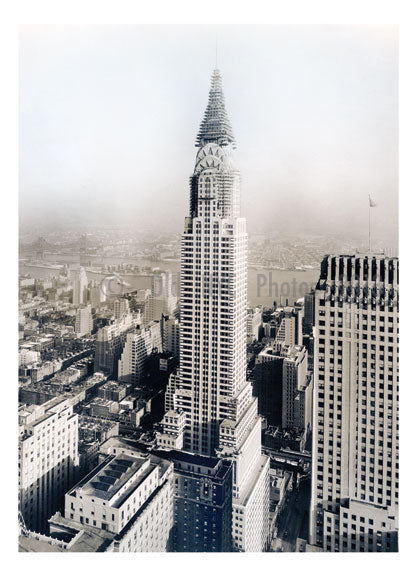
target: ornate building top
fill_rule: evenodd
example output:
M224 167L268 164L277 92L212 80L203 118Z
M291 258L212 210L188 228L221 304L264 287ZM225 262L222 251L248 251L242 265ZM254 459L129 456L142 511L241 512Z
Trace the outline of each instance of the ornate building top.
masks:
M219 70L215 69L212 74L210 91L208 104L205 113L196 141L196 146L201 147L208 143L216 143L222 147L229 144L235 147L235 141L231 125L225 107L225 101L222 86L222 78Z

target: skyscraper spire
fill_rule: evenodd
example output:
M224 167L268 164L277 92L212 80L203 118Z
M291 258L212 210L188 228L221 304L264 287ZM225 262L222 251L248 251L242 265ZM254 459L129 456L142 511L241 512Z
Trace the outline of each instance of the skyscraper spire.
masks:
M208 105L205 112L196 141L196 146L200 147L210 142L218 144L222 146L230 144L235 148L235 141L231 125L226 111L223 91L222 86L222 78L219 70L215 68L212 74Z

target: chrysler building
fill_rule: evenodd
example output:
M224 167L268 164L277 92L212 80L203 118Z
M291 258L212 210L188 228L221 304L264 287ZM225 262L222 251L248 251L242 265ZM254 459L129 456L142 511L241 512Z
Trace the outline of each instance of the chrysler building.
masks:
M190 180L190 198L189 215L185 220L181 251L181 288L180 367L178 373L172 377L167 392L167 408L185 411L184 450L198 454L225 458L233 462L233 544L236 551L264 551L268 537L269 484L269 459L261 454L261 419L258 415L257 400L252 394L252 384L246 380L247 253L246 219L240 216L240 175L234 162L235 140L225 106L220 72L216 68L212 75L208 104L196 141L197 152L194 170Z

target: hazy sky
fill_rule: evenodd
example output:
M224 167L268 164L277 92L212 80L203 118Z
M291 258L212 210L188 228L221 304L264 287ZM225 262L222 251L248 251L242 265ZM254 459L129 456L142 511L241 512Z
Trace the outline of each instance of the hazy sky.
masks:
M249 231L273 230L352 231L367 233L369 193L379 205L373 211L375 233L384 236L388 245L396 240L398 201L398 93L397 32L395 27L275 26L131 26L105 27L22 27L20 41L20 222L79 222L81 227L100 222L148 225L181 232L188 205L188 179L192 172L196 150L194 142L207 102L211 72L215 64L215 38L218 34L218 65L222 72L226 104L237 141L237 160L242 176L242 213L247 217Z

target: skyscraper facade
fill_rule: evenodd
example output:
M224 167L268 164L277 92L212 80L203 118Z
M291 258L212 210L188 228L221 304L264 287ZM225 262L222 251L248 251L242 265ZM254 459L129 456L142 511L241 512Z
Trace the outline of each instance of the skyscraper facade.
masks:
M308 373L307 366L307 359L308 355L304 346L290 346L282 343L278 343L278 347L279 353L283 356L282 373L282 425L283 429L291 429L303 432L307 436L311 428L312 396L312 389L311 374Z
M90 334L93 329L93 319L92 314L91 305L87 305L87 306L77 309L76 315L75 328L75 332L79 338L80 337Z
M85 270L82 266L75 273L73 284L73 304L77 306L81 305L86 303L87 297L88 278Z
M175 311L177 304L177 298L175 292L175 286L173 280L172 274L170 271L158 272L154 271L152 276L151 293L149 300L149 305L147 310L148 315L145 319L146 323L156 320L160 320L162 315L170 315Z
M273 346L267 346L257 355L253 372L253 391L258 400L259 413L267 420L268 425L278 426L282 427L282 375L283 357L275 350Z
M174 550L178 552L227 552L231 550L232 530L232 468L230 463L219 459L172 450L166 454L174 462L174 511L175 525L173 534Z
M176 359L179 360L179 339L180 327L179 312L168 316L162 315L161 318L161 330L163 350L165 352L171 352Z
M119 320L128 315L130 311L129 302L126 298L119 298L114 301L113 305L114 315L116 320Z
M140 314L134 314L130 313L118 320L113 320L107 325L97 330L95 346L94 371L103 371L111 375L116 377L118 373L118 365L126 340L128 332L132 332L141 322L141 318Z
M92 281L90 285L89 292L89 301L93 309L99 308L105 302L106 298L104 288L106 287L100 285L97 281Z
M278 426L284 430L295 430L304 436L303 444L311 430L312 402L312 383L311 374L308 370L308 356L305 346L291 345L277 339L272 346L267 346L258 354L253 372L254 392L258 399L260 414L266 418L268 425Z
M46 533L48 525L48 519L63 503L65 492L73 485L77 478L77 469L79 464L78 443L78 414L73 414L73 409L65 399L55 398L39 406L31 405L23 405L19 410L19 441L18 445L19 504L20 512L27 528L39 532Z
M395 551L397 547L398 507L398 259L377 255L354 255L350 256L328 256L322 261L321 274L315 292L314 389L312 467L312 493L310 527L310 543L327 551Z
M251 344L261 338L262 330L262 306L256 306L258 307L248 308L247 313L247 343Z
M119 380L135 386L139 384L145 372L145 367L146 361L153 351L162 352L162 343L160 322L154 321L145 327L139 326L133 331L127 333L121 356L118 362L118 376Z
M233 462L233 545L236 550L261 551L266 547L268 534L269 480L268 476L269 460L261 454L261 422L251 384L246 381L247 251L246 220L240 216L240 176L233 159L235 140L225 107L220 72L215 69L212 76L208 105L196 141L197 151L194 172L190 180L190 212L185 221L181 252L181 290L180 368L169 391L168 405L186 412L187 422L184 437L184 449L199 454L227 458Z

